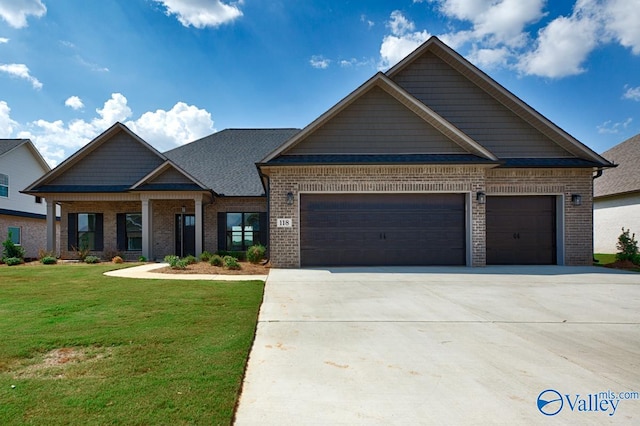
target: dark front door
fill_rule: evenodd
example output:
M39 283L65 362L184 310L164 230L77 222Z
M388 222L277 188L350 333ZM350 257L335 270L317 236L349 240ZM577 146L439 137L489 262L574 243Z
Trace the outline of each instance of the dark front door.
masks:
M175 229L175 242L176 240L175 254L182 257L189 255L195 255L195 215L187 214L176 214Z
M301 194L301 220L300 241L302 266L431 265L464 265L466 260L465 237L465 203L463 194Z
M489 196L486 200L486 264L556 264L556 196Z

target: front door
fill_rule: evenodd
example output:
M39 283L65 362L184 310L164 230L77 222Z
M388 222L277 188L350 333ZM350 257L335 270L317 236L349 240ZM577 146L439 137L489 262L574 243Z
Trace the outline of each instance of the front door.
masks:
M177 214L175 222L175 239L176 243L175 250L175 255L182 257L189 255L195 255L195 215L189 214Z

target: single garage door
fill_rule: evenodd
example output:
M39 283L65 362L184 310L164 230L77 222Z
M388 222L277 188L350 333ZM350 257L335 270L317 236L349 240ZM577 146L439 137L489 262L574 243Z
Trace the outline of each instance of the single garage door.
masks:
M556 196L489 196L486 201L486 246L487 264L556 264Z
M301 221L300 232L301 266L356 266L411 265L464 265L466 257L465 242L465 194L302 194L300 210Z

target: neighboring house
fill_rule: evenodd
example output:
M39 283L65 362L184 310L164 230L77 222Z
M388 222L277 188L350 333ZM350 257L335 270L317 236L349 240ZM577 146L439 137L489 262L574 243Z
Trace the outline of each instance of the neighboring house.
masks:
M24 191L62 205L62 256L73 256L73 248L85 244L98 254L116 249L131 257L161 258L165 255L241 249L257 241L268 244L272 264L277 267L345 265L433 265L542 264L589 265L592 260L592 193L594 172L612 164L563 131L434 37L384 74L378 73L302 130L285 129L226 130L161 154L119 122Z
M618 164L616 168L606 170L601 177L594 180L594 252L599 253L617 253L616 243L623 227L636 234L636 238L640 238L640 133L603 153L602 156L613 163Z
M30 140L24 139L0 139L0 241L4 241L10 236L14 243L23 247L27 258L37 258L40 249L45 249L47 239L46 208L42 198L20 193L23 188L38 178L49 172L50 168ZM59 228L54 225L54 233Z

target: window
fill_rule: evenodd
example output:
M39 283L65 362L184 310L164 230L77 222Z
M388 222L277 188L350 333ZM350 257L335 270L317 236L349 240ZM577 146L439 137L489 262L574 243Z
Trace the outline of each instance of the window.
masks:
M40 204L42 204L42 198L38 196L35 196L35 203Z
M249 247L261 241L260 228L260 213L226 213L226 249L230 251L244 251Z
M10 227L12 226L8 227L8 236L15 245L21 245L21 228L19 227Z
M91 250L95 250L96 245L95 244L96 222L96 215L91 213L81 213L77 215L78 224L77 229L77 239L80 249L87 248Z
M125 230L126 246L126 250L131 251L137 251L142 250L142 213L127 213L125 216L126 223Z
M68 250L73 251L79 249L89 248L89 250L102 251L104 246L103 241L103 213L68 213Z
M9 179L8 175L0 173L0 197L4 197L7 198L9 193Z

